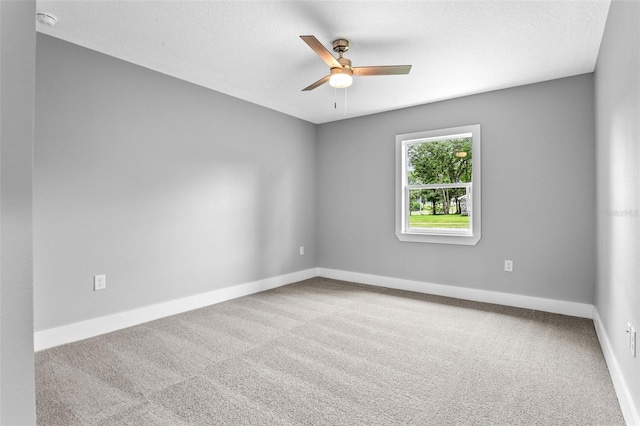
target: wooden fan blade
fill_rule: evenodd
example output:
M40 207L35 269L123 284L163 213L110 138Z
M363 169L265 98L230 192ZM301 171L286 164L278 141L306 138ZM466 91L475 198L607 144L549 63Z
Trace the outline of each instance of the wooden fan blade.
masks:
M352 68L354 75L361 76L388 75L396 75L409 74L412 66L410 65L393 65L391 66L379 66L357 67Z
M300 38L308 44L320 57L330 68L342 68L342 66L332 54L312 35L301 35Z
M330 75L327 75L309 86L301 90L304 91L309 91L314 89L329 81L330 77Z

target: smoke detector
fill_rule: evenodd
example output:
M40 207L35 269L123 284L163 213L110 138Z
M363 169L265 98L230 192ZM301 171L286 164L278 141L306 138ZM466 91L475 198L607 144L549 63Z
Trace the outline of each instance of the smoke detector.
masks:
M57 23L58 19L56 16L49 13L41 12L37 12L36 15L36 21L40 24L48 26L53 26Z

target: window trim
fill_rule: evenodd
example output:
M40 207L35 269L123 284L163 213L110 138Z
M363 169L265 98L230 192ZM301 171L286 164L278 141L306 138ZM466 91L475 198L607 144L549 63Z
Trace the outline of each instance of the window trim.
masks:
M481 131L480 124L463 126L410 133L396 135L395 157L396 163L396 218L396 236L400 241L449 244L476 245L481 237ZM416 230L409 227L407 211L409 210L409 188L406 177L406 144L425 142L450 138L454 138L464 134L472 134L472 149L473 161L471 189L472 205L472 211L470 229L462 232L456 230L428 229ZM441 184L419 185L427 187L440 187L452 185L460 185L465 186L470 183L457 183L455 184Z

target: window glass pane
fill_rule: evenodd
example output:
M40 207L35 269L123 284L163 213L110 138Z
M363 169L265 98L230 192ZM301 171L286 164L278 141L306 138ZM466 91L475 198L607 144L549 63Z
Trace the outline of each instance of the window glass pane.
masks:
M467 188L437 188L435 189L409 189L409 195L410 205L408 221L408 225L410 229L426 229L430 228L468 230L470 227L470 196Z
M445 183L471 182L472 174L472 139L470 136L461 138L437 140L407 144L406 160L407 182L410 185Z

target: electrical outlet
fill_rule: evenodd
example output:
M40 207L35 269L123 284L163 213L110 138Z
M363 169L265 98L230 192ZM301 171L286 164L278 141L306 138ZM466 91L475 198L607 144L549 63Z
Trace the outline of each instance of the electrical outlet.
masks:
M304 255L304 246L300 246L299 249L299 255L302 256Z
M100 275L95 275L94 278L94 291L102 290L106 289L106 276L107 275L104 274Z
M513 272L513 260L505 260L504 263L504 271L507 272Z
M636 333L635 329L631 326L630 325L629 334L629 346L631 353L634 358L636 357Z

